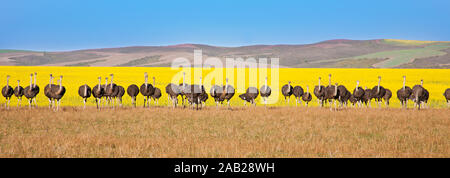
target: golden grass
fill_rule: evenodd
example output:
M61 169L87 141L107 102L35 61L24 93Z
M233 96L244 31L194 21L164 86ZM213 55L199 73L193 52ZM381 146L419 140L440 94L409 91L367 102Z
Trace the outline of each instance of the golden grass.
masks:
M209 107L199 111L178 108L170 109L165 107L141 108L125 108L113 110L109 109L98 111L92 106L82 111L81 107L65 107L59 112L54 112L45 107L30 110L13 108L8 111L0 109L0 157L450 157L450 115L448 109L403 110L399 109L344 109L334 112L322 108L288 107L259 107L235 107L231 110L221 108Z

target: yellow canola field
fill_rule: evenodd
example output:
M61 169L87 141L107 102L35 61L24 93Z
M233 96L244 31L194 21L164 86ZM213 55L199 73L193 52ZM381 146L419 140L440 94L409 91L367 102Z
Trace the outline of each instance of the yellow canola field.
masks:
M430 92L429 105L432 107L446 107L447 105L443 96L445 89L450 87L450 70L446 69L325 69L281 68L273 71L276 75L271 75L271 70L267 71L268 83L272 88L272 96L268 99L274 103L270 106L286 106L284 99L280 91L281 87L291 81L293 86L300 85L306 92L306 86L308 85L312 94L314 86L318 84L318 77L322 77L322 85L328 85L328 74L332 74L332 84L337 83L346 86L348 90L352 92L356 84L356 80L360 80L360 86L372 88L377 85L378 76L382 76L381 85L391 90L393 94L391 101L391 107L401 107L396 95L396 91L402 87L402 76L406 74L406 85L412 87L417 84L420 84L420 80L424 79L424 87ZM48 106L48 100L43 93L43 89L49 82L49 74L53 74L55 78L53 82L56 85L60 75L63 75L62 85L66 88L66 93L61 101L61 106L82 106L83 102L78 95L78 88L86 83L92 88L98 83L98 77L102 76L102 84L104 84L104 77L108 77L112 72L114 75L114 83L123 86L126 90L129 85L134 84L141 86L144 82L144 72L149 73L149 83L153 83L152 77L156 77L156 87L160 88L163 94L159 101L159 105L167 106L168 102L165 87L176 75L180 76L182 69L177 69L173 70L167 67L44 67L4 66L0 66L0 83L1 87L6 86L6 76L11 75L9 83L13 87L17 86L17 80L20 80L22 88L29 84L31 73L37 72L37 83L41 90L37 98L38 106ZM258 90L264 83L264 79L266 75L260 76L256 79L249 80L249 73L260 72L259 70L251 69L234 69L234 78L229 80L231 85L237 86L237 79L243 77L236 74L245 70L245 89L250 85L257 85ZM242 106L243 102L237 95L244 90L238 90L236 95L231 99L231 106ZM200 79L194 79L193 76L188 71L187 76L186 83L190 83L190 79L197 85ZM125 93L123 100L124 106L131 106L131 98ZM205 79L209 75L212 69L203 69L202 75ZM139 94L137 98L138 107L143 105L143 96ZM314 96L309 106L318 106L317 98ZM11 107L17 106L17 99L13 96L11 100ZM223 69L223 79L231 73L229 69ZM88 105L95 106L95 99L91 97L88 101ZM209 106L215 105L213 99L209 98L207 102ZM290 105L295 107L295 100L293 95L290 100ZM258 105L263 105L261 97L257 97ZM24 97L22 101L22 106L26 106L27 102ZM206 89L209 95L209 85L205 85ZM5 98L1 98L0 103L4 104Z

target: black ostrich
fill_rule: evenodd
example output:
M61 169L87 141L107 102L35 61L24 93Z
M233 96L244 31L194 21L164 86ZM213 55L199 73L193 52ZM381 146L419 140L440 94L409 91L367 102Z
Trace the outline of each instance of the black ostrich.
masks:
M82 97L84 105L83 109L87 108L86 107L86 102L89 97L90 97L92 92L90 87L86 84L85 84L81 86L80 85L78 92L79 96Z
M296 100L296 107L299 102L300 102L300 106L301 104L301 99L304 93L304 91L302 87L300 86L295 86L294 88L293 86L292 93L294 96Z
M6 100L5 103L5 109L9 109L9 105L11 97L14 93L14 89L10 86L9 85L9 80L10 76L8 74L7 77L7 83L6 81L7 85L2 88L2 92L3 98L4 96Z
M355 107L358 102L358 105L360 101L357 101L359 100L355 98L354 95L350 95L349 100L353 107Z
M171 83L169 83L165 88L166 92L168 95L168 100L172 102L172 105L174 109L177 106L178 102L178 95L180 95L181 91L180 92L180 87L178 85Z
M412 89L410 87L406 86L406 76L403 76L403 87L397 91L397 97L400 101L402 105L402 108L407 108L407 102L409 98L412 93Z
M140 89L140 93L144 96L144 108L147 102L147 107L149 107L150 103L150 98L154 93L155 90L153 86L154 85L148 84L148 75L146 71L144 74L145 79L145 83L141 85Z
M243 101L244 99L244 104L245 106L247 102L249 102L255 106L256 106L256 104L255 100L259 94L259 92L257 88L255 87L249 87L248 89L247 87L246 93L239 95L239 96Z
M210 96L215 99L216 107L217 107L222 103L224 98L222 97L221 96L223 92L223 86L215 85L213 85L210 90Z
M338 92L338 85L337 83L334 85L330 85L325 88L325 97L324 99L328 100L328 101L330 105L330 112L332 109L332 103L334 100L335 110L337 110L337 101L339 98L339 93L341 92Z
M362 102L367 106L365 107L370 107L371 103L372 96L371 95L372 91L371 93L371 89L368 89L366 85L364 92L364 94L362 98Z
M185 94L187 98L189 103L192 107L193 110L194 108L195 106L197 111L198 109L198 105L201 104L200 97L201 92L202 94L202 89L200 85L193 84L195 85L189 85L189 88L185 88L184 91Z
M154 92L151 96L151 97L155 102L157 106L158 104L159 99L162 95L161 91L160 89L156 87L155 77L153 77L153 82Z
M386 88L385 89L386 91L384 97L383 95L383 100L385 100L385 106L388 107L389 107L389 101L392 96L392 94L391 90L390 90Z
M119 101L119 104L121 108L122 106L122 98L125 93L124 87L123 87L119 85L117 85L118 89L118 94L116 96Z
M36 107L37 105L37 100L36 98L40 91L40 89L38 85L37 84L37 72L35 72L34 75L34 81L33 88L32 88L34 96L33 98L35 105Z
M112 74L110 74L111 79L110 83L105 86L105 94L110 103L111 101L112 103L112 108L116 107L115 106L115 102L113 101L117 98L120 91L119 92L119 87L114 82L113 84L113 79L114 75Z
M18 83L17 87L14 88L14 94L16 98L17 96L18 101L17 106L20 107L20 102L21 104L22 97L24 94L24 88L20 86L20 80L17 80Z
M129 85L127 89L127 93L131 98L131 103L135 108L136 106L136 98L139 93L139 87L137 85L133 84L131 85Z
M378 85L373 87L371 91L371 97L375 99L375 101L377 101L378 106L380 109L381 105L382 99L386 92L385 88L380 85L381 80L381 76L378 76Z
M265 77L265 85L261 86L260 90L260 94L264 101L264 104L267 105L267 102L268 98L271 94L271 88L268 86L267 81L267 79L269 78Z
M317 98L318 100L318 104L322 107L323 107L325 95L325 88L322 84L321 86L321 78L320 76L318 82L319 80L318 86L317 84L314 88L314 94Z
M309 103L312 99L312 96L310 92L309 91L309 87L310 86L306 85L307 91L302 95L302 99L305 103L306 108L307 107Z
M28 100L29 104L29 108L31 108L31 106L33 103L34 100L34 106L38 106L37 105L36 97L40 90L38 85L37 84L37 79L36 79L37 74L35 71L34 76L34 84L32 83L33 79L33 74L30 74L30 86L24 88L24 94L25 96ZM50 103L51 105L51 102Z
M100 109L101 99L103 97L104 93L104 89L101 84L101 77L98 77L99 82L98 85L94 86L92 90L92 94L94 97L96 101L97 109Z
M352 97L348 99L352 99L351 101L354 106L356 102L359 107L362 107L362 104L363 98L365 94L365 92L363 88L361 87L359 87L359 83L361 82L357 81L355 82L357 83L355 89L353 91ZM356 101L354 104L352 100Z
M410 99L411 99L415 102L414 107L415 109L417 106L418 110L420 110L421 104L425 99L427 97L426 95L425 88L423 86L423 80L421 80L421 83L422 84L413 86L412 91L412 95L411 93Z
M56 104L57 106L56 111L58 111L60 106L60 102L66 91L65 87L63 86L62 85L62 81L63 77L61 74L59 82L59 86L56 85L52 86L51 91L51 96L55 101L56 99Z
M48 98L49 102L49 108L51 109L53 106L53 102L54 100L52 94L52 88L57 86L53 84L53 78L52 73L51 75L50 73L49 84L47 84L44 88L44 95ZM25 96L27 96L26 92L28 91L26 87L25 89ZM31 99L29 101L31 104ZM27 98L29 98L28 96Z
M447 88L444 93L445 94L443 94L446 100L448 107L450 107L450 88Z
M291 83L292 82L288 81L288 84L284 85L281 90L282 94L285 97L285 101L288 105L289 103L290 97L293 93L293 86L292 88Z
M223 101L227 100L227 104L229 108L230 106L230 101L232 97L233 97L235 93L235 89L232 85L228 85L228 78L226 78L226 84L227 85L223 86L223 91L219 98L219 100Z
M105 84L103 85L101 85L102 91L103 89L103 93L102 97L104 100L102 104L102 108L103 107L106 105L107 108L109 95L106 91L106 88L109 83L108 82L108 77L105 77Z
M179 84L179 88L182 101L182 105L184 109L185 107L186 99L187 95L186 97L186 92L189 92L190 85L186 84L185 81L185 74L187 73L183 72L183 82Z

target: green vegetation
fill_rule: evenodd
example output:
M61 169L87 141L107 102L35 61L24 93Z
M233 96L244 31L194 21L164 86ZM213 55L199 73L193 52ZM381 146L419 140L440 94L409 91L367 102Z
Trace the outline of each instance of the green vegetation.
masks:
M33 52L35 51L21 50L16 50L4 49L0 49L0 53L7 53L22 52Z
M415 59L419 58L423 58L435 56L440 56L448 54L439 50L450 48L450 43L443 43L441 44L433 45L422 48L407 49L401 50L386 51L368 54L360 56L353 57L353 59L387 59L387 60L374 64L374 67L385 68L395 67L403 64L411 62Z
M157 62L158 62L160 57L162 56L158 55L155 55L157 56L148 56L141 58L129 61L129 62L122 64L116 66L137 66L150 63Z
M101 59L103 60L99 60L84 62L73 64L69 64L64 66L90 66L90 65L95 63L100 62L106 61L106 59Z
M72 52L54 53L50 53L44 52L42 56L40 55L30 55L18 57L14 57L10 58L10 59L14 60L17 65L27 66L40 65L57 63L62 62L78 61L92 59L103 57L106 57L104 56L93 53L79 52Z

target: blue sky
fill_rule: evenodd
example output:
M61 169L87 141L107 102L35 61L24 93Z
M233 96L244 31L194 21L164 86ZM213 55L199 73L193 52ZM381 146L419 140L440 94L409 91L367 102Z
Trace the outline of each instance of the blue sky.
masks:
M222 46L238 46L260 44L301 44L312 43L332 39L357 39L361 40L386 38L420 40L429 40L450 41L450 0L429 0L425 1L407 0L379 0L375 1L355 0L274 1L208 0L172 1L168 0L154 1L74 0L12 0L1 3L0 10L0 49L18 49L54 51L127 46L151 46L168 45L184 43L197 43Z

